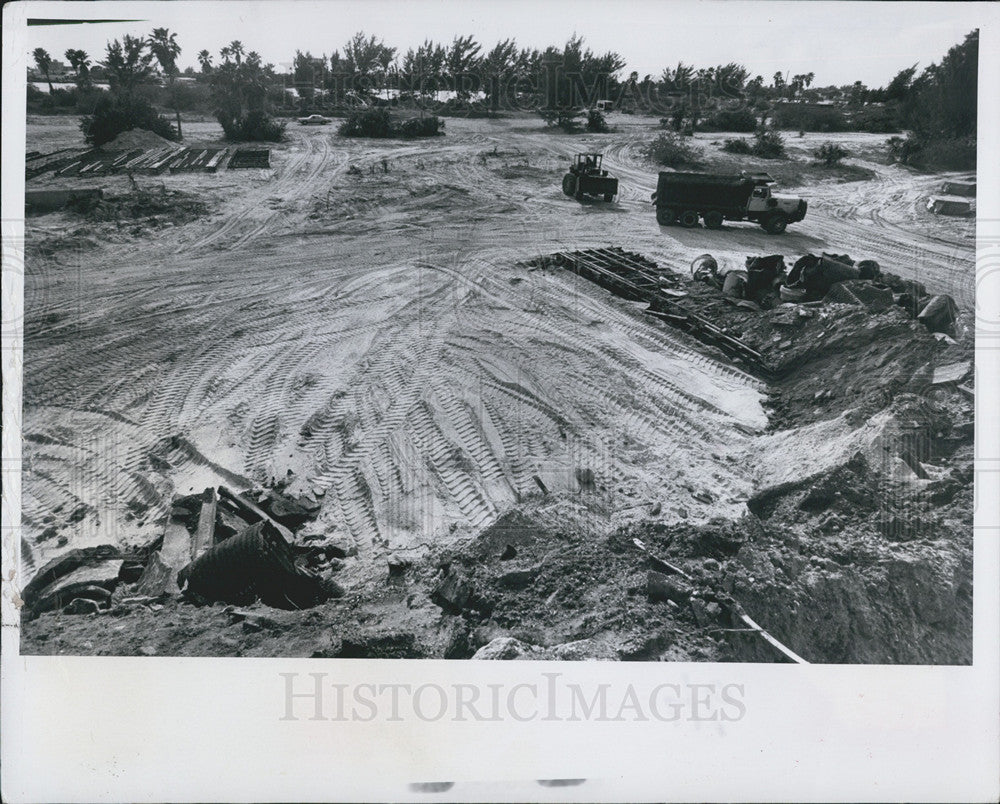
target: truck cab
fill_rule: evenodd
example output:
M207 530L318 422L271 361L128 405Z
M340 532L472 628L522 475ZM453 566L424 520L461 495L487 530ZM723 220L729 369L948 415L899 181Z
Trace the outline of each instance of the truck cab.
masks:
M772 192L771 181L754 187L747 205L747 219L759 221L768 231L777 230L773 233L780 233L789 222L797 222L804 218L807 205L805 201L795 196L780 194ZM765 224L770 221L770 227Z

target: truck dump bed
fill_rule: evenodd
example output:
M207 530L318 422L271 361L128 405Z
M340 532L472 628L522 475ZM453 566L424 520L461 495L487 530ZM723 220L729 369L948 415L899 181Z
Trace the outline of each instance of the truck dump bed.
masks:
M657 206L730 209L745 208L755 186L764 183L746 175L723 175L699 173L669 172L660 172L657 193Z

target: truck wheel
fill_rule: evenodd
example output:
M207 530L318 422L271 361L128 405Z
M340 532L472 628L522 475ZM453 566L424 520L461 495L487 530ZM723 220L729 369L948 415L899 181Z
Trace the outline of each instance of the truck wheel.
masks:
M684 210L680 216L680 224L687 228L692 228L698 225L699 220L699 216L697 212L693 210Z
M575 192L576 178L573 174L568 173L564 175L562 182L562 189L565 195L569 196L573 196Z
M718 229L722 227L724 219L722 213L715 211L711 211L707 213L703 217L705 227L709 229Z
M608 203L610 203L613 201L615 196L614 193L605 193L604 196L604 201Z
M664 226L673 224L676 219L675 213L670 209L663 207L657 207L656 214L657 223Z
M765 230L770 234L780 234L784 232L788 224L788 218L784 213L775 213L768 217L764 223Z

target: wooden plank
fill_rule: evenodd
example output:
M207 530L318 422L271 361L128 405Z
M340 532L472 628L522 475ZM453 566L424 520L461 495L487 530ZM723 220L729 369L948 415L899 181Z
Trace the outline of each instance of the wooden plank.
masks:
M290 544L293 540L293 534L288 528L274 520L265 512L245 497L241 495L233 493L223 486L219 486L218 490L221 498L227 499L243 511L251 515L255 521L263 520L269 522Z
M196 559L214 544L214 533L218 500L214 488L207 488L204 493L203 501L197 528L192 547L192 560Z

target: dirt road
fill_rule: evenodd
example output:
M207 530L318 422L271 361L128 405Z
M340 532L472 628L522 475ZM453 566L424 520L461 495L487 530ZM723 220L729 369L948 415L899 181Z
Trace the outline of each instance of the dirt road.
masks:
M293 488L324 500L319 526L349 534L369 560L483 526L514 501L541 490L576 492L591 476L612 515L624 521L661 502L665 519L737 516L752 490L746 459L767 423L759 383L629 305L570 275L526 271L516 261L560 248L618 244L679 270L704 251L742 263L747 254L847 251L971 303L974 264L972 233L966 223L927 221L919 202L939 180L863 161L878 173L875 180L802 189L810 203L810 215L779 239L743 223L712 231L657 227L648 202L656 173L638 149L652 134L652 121L622 118L617 134L568 136L542 131L537 120L448 120L446 138L423 143L342 140L331 127L289 129L291 141L273 151L271 170L163 177L170 186L196 191L218 205L212 218L58 253L27 267L24 394L24 523L35 563L71 547L107 542L142 543L154 539L171 496L220 482L238 485L294 474ZM618 204L577 203L560 192L559 178L572 152L603 149L607 166L623 180ZM66 224L58 215L28 223L28 241Z

